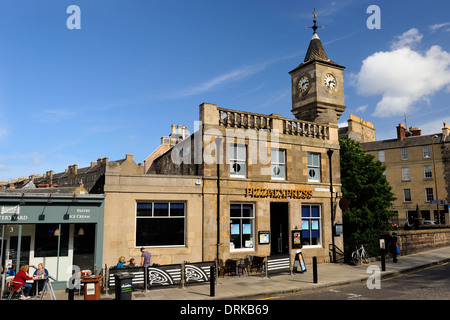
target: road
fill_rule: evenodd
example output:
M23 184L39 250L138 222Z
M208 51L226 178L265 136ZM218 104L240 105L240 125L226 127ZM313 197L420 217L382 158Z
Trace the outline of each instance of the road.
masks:
M330 288L325 288L311 291L265 297L253 298L264 300L450 300L450 262L440 264L383 279L379 283L379 289L375 288L369 289L366 283L358 283Z

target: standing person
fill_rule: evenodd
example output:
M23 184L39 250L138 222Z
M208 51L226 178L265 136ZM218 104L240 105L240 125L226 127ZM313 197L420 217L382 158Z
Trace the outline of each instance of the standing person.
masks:
M151 259L151 253L147 251L143 246L141 249L142 254L141 257L141 266L143 267L147 267L151 265L150 263Z
M32 286L31 284L27 283L26 284L26 280L30 280L34 279L27 274L29 266L27 265L23 265L20 269L15 276L13 282L13 291L17 291L18 290L23 286L24 288L23 295L21 295L20 299L26 299L30 298L29 296Z
M41 294L43 289L45 285L48 280L48 274L49 276L48 270L44 268L44 264L43 263L39 263L38 265L38 269L34 272L33 276L34 276L40 279L44 279L43 281L39 281L39 286L38 291L39 289L39 294Z

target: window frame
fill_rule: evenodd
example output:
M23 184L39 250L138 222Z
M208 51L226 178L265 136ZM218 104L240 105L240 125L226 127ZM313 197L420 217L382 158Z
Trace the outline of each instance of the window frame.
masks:
M320 153L312 152L307 152L307 168L308 182L321 182L321 155ZM311 171L316 172L318 172L318 177L312 177L310 174ZM317 160L318 164L316 165L314 162L314 158L311 157L315 157L319 158ZM310 159L313 160L311 164Z
M411 189L403 189L404 201L405 202L412 202L411 191ZM407 196L407 194L409 196L409 200Z
M410 181L410 174L409 167L403 167L402 170L402 181Z
M424 168L424 179L429 180L433 178L433 174L432 169L430 165L425 165Z
M272 148L271 151L271 179L274 180L286 180L287 178L286 165L286 150L284 149ZM283 169L280 170L285 173L281 176L275 176L274 174L274 170L277 166ZM283 160L281 163L280 158L280 154L283 154ZM275 161L274 160L274 154L276 154L277 155Z
M408 160L408 150L405 146L404 148L401 148L401 160L405 161Z
M186 247L187 243L187 235L186 231L187 221L187 201L180 201L148 200L136 201L135 216L135 231L134 235L135 247L147 247L151 248L166 247ZM140 242L138 244L138 222L146 220L165 220L167 219L182 219L183 229L183 243L170 244L170 243L165 244L159 243L152 244L148 239L146 243ZM138 206L141 204L151 204L151 213L146 215L139 215L139 210ZM167 215L163 215L158 212L155 215L155 204L167 204ZM181 215L172 214L172 210L171 205L175 204L183 204L183 214ZM169 226L168 230L174 232L173 228ZM167 230L161 232L167 235ZM160 237L157 234L156 237ZM175 211L175 208L172 209Z
M428 146L423 146L422 149L423 158L426 159L432 158L431 157L431 150L430 145L426 145Z
M302 244L304 248L322 248L323 242L323 237L322 214L322 208L321 204L301 204L301 228L302 240ZM311 243L313 238L318 239L316 244L308 244L304 244L305 239L304 236L304 231L307 231L304 227L304 222L308 221L308 226L307 226L310 236L308 240ZM319 231L319 237L312 237L312 232L313 220L317 220L319 225L317 230ZM310 209L313 207L318 207L318 217L313 217L311 214L312 210ZM309 208L309 217L305 217L303 214L303 208Z
M425 196L426 202L432 202L430 201L434 200L434 192L433 188L425 188Z
M245 144L233 143L230 146L229 162L230 170L229 168L230 177L241 178L246 178L247 176L247 149ZM239 164L243 165L243 168L244 174L239 174L237 173L239 172L234 170L234 165L236 164L240 165ZM242 158L239 158L243 155L240 155L239 150L243 150L244 154ZM232 156L235 155L235 157Z
M229 213L229 217L230 239L229 237L230 252L254 251L256 250L255 235L256 214L255 213L255 204L248 202L230 202ZM243 233L244 225L249 223L243 223L244 220L250 220L251 226L250 235L251 243L251 247L245 247L245 243L246 239L243 238L244 232ZM233 220L239 220L239 231L238 235L240 240L240 247L238 248L235 247L235 240L231 237L237 235L232 233L232 224L236 225ZM240 206L240 216L232 216L232 206ZM244 206L251 206L251 216L244 216Z

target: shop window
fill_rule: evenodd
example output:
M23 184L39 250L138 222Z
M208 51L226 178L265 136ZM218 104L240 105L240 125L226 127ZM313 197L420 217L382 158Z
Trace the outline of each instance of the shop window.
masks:
M304 246L313 245L321 245L321 207L318 205L302 205L302 241Z
M271 152L271 171L272 179L285 180L286 178L286 167L285 154L285 150L276 149L272 149Z
M230 206L230 250L244 249L247 250L254 248L254 208L253 204L243 203L231 203Z
M186 207L184 202L137 202L136 221L136 247L147 246L185 246L185 237Z
M319 182L320 182L320 155L321 154L308 152L307 154L308 168L308 181Z
M54 257L58 256L58 239L60 240L59 247L59 256L68 256L69 230L69 224L36 224L35 235L34 257Z
M246 149L245 145L244 145L235 144L230 146L230 176L233 177L246 177Z

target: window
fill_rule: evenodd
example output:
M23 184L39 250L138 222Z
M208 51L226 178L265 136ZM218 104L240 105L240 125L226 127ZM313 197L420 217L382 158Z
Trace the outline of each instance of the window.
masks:
M408 181L410 180L409 169L410 168L402 168L402 180L404 181Z
M321 245L321 207L318 205L302 205L302 245Z
M230 146L230 176L235 177L246 177L246 150L245 145L239 145L235 144Z
M407 148L402 148L401 151L401 160L408 160L408 152Z
M434 200L433 193L433 188L426 188L426 202L430 202L430 201Z
M381 162L385 162L385 152L386 151L382 150L378 152L378 160Z
M409 202L413 201L411 199L411 190L409 189L404 189L404 202Z
M186 218L185 207L185 203L181 202L137 202L136 219L136 246L185 246L185 224Z
M247 203L230 203L230 250L243 249L249 250L254 248L254 242L253 244L254 234L254 205Z
M312 181L316 182L320 181L320 154L316 153L312 153L308 152L307 154L308 168L308 181Z
M430 158L430 146L423 146L423 158Z
M69 234L69 224L36 224L35 234L34 255L36 257L58 257L58 239L60 239L59 250L59 256L68 256Z
M271 152L271 171L272 179L286 180L286 169L285 154L285 150L276 149L272 149Z
M431 179L432 177L432 175L431 166L424 166L424 175L425 179Z

